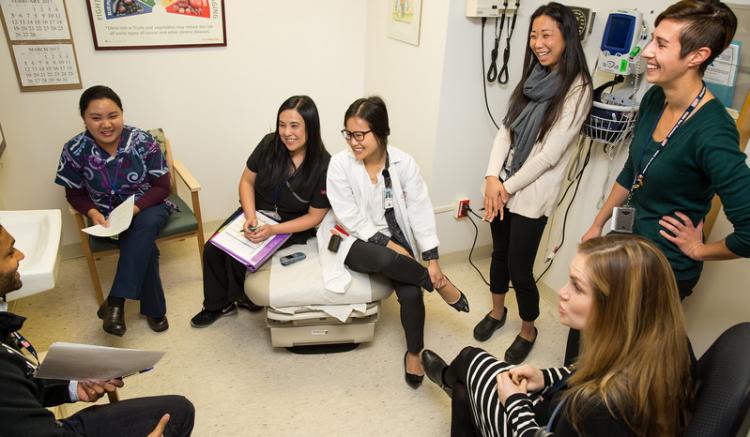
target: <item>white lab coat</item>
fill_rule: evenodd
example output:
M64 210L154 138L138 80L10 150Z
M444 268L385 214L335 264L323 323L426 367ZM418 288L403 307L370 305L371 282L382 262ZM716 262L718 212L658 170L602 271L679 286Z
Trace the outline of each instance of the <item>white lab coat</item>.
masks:
M377 232L377 227L368 216L367 212L370 178L362 162L355 159L350 149L338 153L331 158L328 169L326 191L332 207L318 229L317 238L325 288L335 293L345 293L351 282L351 274L343 263L355 239L367 240ZM439 246L433 208L426 185L421 176L418 165L410 155L390 145L388 149L396 220L418 258L422 252ZM332 229L337 223L351 235L342 241L337 253L330 252L327 248Z

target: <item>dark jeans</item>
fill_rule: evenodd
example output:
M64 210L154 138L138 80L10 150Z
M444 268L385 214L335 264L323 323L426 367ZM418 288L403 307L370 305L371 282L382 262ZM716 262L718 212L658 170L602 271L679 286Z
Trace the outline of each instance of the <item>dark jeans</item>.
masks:
M162 416L167 413L171 416L163 433L164 437L177 437L190 436L194 425L195 411L191 402L182 396L159 396L157 397L138 398L120 401L112 404L96 405L85 409L68 418L59 421L60 425L70 433L92 437L115 437L146 436L155 428Z
M166 223L170 214L168 205L160 204L145 209L134 216L129 228L119 235L118 242L120 252L115 276L110 293L111 296L140 300L140 312L148 317L159 318L166 314L166 304L162 285L159 274L159 251L155 241L157 236Z
M569 331L566 347L564 363L567 366L575 362L578 356L580 347L580 331L571 328ZM676 282L681 301L692 293L693 289L699 280L699 276L689 280L677 280ZM691 358L694 362L696 358L691 345L689 344Z
M357 240L352 246L345 260L345 264L354 271L370 274L381 274L391 281L400 304L400 312L401 322L405 332L408 352L419 353L423 348L425 309L421 287L431 292L433 288L427 269L414 259L397 253L387 247L368 242Z
M493 249L490 270L490 291L494 294L507 294L511 281L516 292L520 316L523 321L532 322L539 316L539 292L533 276L533 265L542 235L547 222L547 217L543 216L536 219L532 219L512 213L506 208L504 212L504 220L500 221L499 216L491 222Z

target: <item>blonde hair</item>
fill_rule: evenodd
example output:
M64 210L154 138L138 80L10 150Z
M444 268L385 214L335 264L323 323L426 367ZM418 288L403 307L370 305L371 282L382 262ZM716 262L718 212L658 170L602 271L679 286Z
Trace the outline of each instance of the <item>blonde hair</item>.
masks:
M582 348L575 372L568 382L570 387L566 394L566 412L574 427L580 432L580 414L598 403L603 404L612 415L623 419L635 435L648 436L680 435L687 421L687 408L691 400L690 358L684 320L674 276L668 261L654 244L641 237L620 235L593 239L582 243L578 250L585 258L584 265L593 293L592 309L582 333Z

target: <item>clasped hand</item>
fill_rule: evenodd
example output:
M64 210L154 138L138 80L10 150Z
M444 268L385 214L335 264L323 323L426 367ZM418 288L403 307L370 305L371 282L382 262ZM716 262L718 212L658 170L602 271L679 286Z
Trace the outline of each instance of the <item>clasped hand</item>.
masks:
M105 394L116 391L118 387L123 387L124 383L121 379L111 379L107 380L94 380L78 381L77 388L77 395L79 400L85 402L95 402Z
M519 393L525 394L529 392L535 392L544 388L544 377L542 371L530 365L523 365L498 374L497 379L497 387L500 402L505 405L506 401L511 395Z
M508 201L510 196L501 181L497 177L489 176L485 178L485 184L484 203L485 213L483 220L491 223L499 214L500 220L504 220L504 208Z

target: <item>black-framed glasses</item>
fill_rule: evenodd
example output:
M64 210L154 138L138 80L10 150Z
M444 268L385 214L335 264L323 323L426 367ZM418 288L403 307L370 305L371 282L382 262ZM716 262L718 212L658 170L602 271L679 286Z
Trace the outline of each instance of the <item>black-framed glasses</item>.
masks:
M353 137L356 141L363 141L367 133L373 132L371 130L363 131L349 131L345 129L344 128L341 132L342 136L348 141Z

